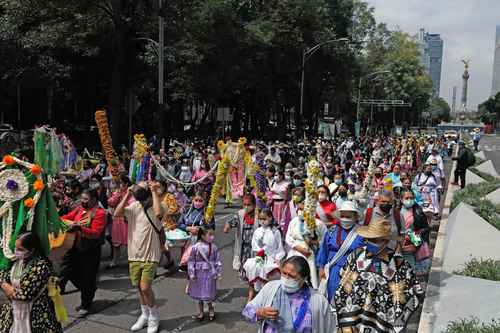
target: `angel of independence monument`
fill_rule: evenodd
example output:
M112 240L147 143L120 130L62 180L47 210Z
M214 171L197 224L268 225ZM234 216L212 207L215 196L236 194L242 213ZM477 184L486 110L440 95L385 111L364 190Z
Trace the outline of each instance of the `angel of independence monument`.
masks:
M464 72L462 76L463 80L462 95L461 104L462 108L461 112L467 112L467 105L468 85L468 81L470 77L469 72L469 66L470 60L462 60L465 66L465 68Z

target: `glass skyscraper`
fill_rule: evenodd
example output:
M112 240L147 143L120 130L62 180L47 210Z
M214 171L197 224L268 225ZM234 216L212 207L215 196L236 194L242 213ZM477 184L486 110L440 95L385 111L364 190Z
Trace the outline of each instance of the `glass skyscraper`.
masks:
M431 79L433 83L433 97L440 97L440 88L442 65L443 51L443 47L444 43L439 34L434 34L426 33L424 29L420 29L420 32L418 38L419 45L422 65L424 66Z
M494 54L493 73L492 94L492 96L496 95L500 90L500 25L496 25L496 32L495 47Z

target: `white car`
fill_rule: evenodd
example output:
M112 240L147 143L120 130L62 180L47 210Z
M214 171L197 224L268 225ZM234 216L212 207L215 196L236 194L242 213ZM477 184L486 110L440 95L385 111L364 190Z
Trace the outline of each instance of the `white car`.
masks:
M458 138L458 134L456 130L449 130L444 132L444 137L447 139L456 139Z

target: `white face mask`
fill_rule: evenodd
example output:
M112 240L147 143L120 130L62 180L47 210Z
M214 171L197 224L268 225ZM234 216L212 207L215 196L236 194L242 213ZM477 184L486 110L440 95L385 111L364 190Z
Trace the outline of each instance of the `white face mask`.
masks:
M343 218L345 219L340 219L341 227L345 229L350 229L354 226L355 222L356 221L349 219L347 219Z
M287 278L283 276L281 278L281 285L283 289L286 293L291 294L297 292L301 287L301 281Z
M297 213L298 218L301 220L305 219L304 218L304 214L303 210L299 210Z

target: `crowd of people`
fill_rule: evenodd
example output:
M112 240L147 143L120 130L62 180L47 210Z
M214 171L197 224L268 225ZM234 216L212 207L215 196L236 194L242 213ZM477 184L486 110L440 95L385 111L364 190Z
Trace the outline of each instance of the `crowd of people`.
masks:
M226 233L234 233L233 270L248 285L248 301L242 312L244 320L260 325L259 332L374 332L400 332L421 303L431 259L429 240L431 222L440 218L440 204L446 182L444 160L448 157L459 160L456 177L462 178L462 171L469 166L468 153L463 143L436 137L376 137L305 140L293 143L255 141L245 145L259 171L255 178L260 189L253 188L243 168L231 166L220 194L225 198L226 207L243 206L233 217L221 225L205 212L216 176L214 171L222 157L213 142L203 141L180 143L176 141L163 148L150 147L151 158L157 161L144 170L133 165L134 156L124 149L119 157L121 174L117 179L109 176L105 159L92 163L88 160L77 174L63 174L52 181L50 187L62 219L75 236L75 243L64 256L59 275L59 285L63 292L69 280L81 292L81 303L77 309L80 318L89 315L97 288L102 246L109 246L112 255L106 267L113 270L117 265L123 248L127 249L129 274L132 285L137 288L141 314L130 330L138 331L146 327L148 333L158 332L160 319L152 286L160 263L171 272L179 270L186 273L186 294L199 304L194 319L203 322L208 306L208 321L217 320L214 304L217 293L217 281L222 278L222 261L215 237L216 224ZM318 199L314 227L305 222L305 203L311 192ZM19 241L20 258L25 261L35 256L36 243L26 236ZM11 276L0 276L5 294L12 294L11 286L28 277L13 269ZM316 160L320 171L314 185L308 181L308 162ZM44 302L43 291L27 290L35 295L35 305ZM34 265L46 271L48 263L44 259ZM46 323L54 333L59 330L51 319ZM173 255L172 248L181 246L180 259ZM169 234L179 236L180 243L168 238ZM7 320L0 327L10 327ZM16 290L14 298L23 296Z

